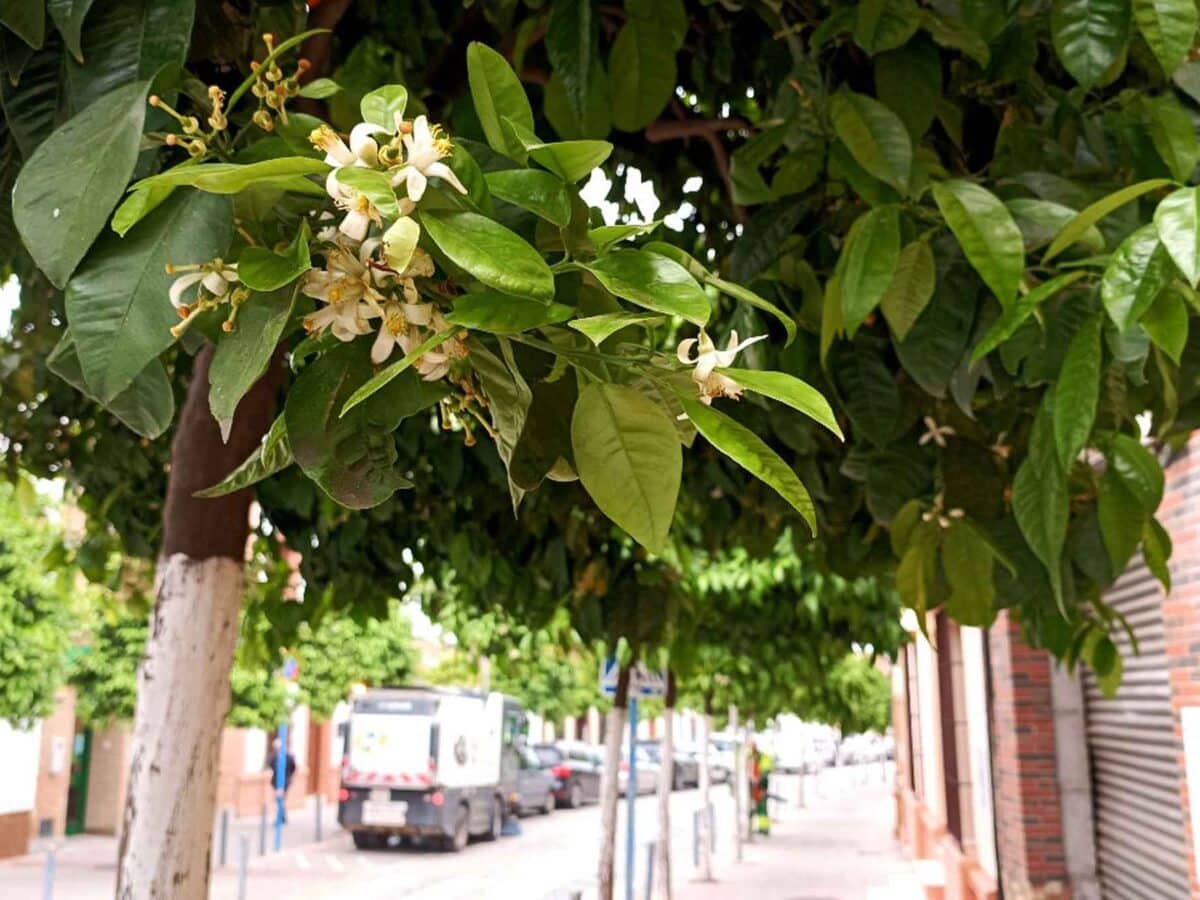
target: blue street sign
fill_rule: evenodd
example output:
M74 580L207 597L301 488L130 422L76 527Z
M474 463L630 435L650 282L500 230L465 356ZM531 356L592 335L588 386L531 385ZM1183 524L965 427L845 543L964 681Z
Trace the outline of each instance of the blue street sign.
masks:
M667 677L665 671L649 669L640 662L634 664L630 676L630 697L665 697ZM600 676L600 691L603 696L611 697L615 696L620 668L614 656L601 661Z

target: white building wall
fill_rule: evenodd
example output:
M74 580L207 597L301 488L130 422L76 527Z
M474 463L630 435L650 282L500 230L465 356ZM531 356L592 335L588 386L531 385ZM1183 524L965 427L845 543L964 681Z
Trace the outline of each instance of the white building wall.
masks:
M986 666L983 648L983 633L979 628L961 627L960 632L960 643L962 658L963 691L967 718L972 807L974 827L975 855L982 868L994 878L998 878L995 843L993 797L991 775Z
M0 815L33 810L35 803L41 736L41 725L40 720L27 730L18 730L6 721L0 719L0 760L3 764L0 770Z
M918 682L918 700L920 707L922 785L924 793L922 798L927 809L944 819L944 804L941 765L940 720L938 702L937 663L932 646L925 636L919 634L916 638L916 650ZM935 621L932 615L928 619L928 634L934 634Z

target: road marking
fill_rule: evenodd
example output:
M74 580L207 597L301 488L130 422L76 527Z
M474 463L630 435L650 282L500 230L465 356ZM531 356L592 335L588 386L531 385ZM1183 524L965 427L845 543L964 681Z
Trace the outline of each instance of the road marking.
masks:
M311 863L303 852L297 852L295 855L296 862L299 868L306 870L311 870Z
M371 869L375 868L375 864L362 855L356 857L359 868L364 869Z
M344 871L344 865L340 859L336 856L331 854L324 854L326 861L330 868L336 871Z

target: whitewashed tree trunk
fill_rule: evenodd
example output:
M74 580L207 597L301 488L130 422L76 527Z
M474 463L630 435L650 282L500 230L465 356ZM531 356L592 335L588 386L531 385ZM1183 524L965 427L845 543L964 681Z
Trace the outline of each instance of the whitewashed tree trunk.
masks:
M598 872L599 900L614 900L614 876L616 843L619 765L623 736L627 720L627 708L614 704L607 715L604 768L601 785L601 811L602 839Z
M701 799L700 834L700 878L704 881L713 881L713 866L712 862L713 848L710 813L711 797L710 759L709 745L712 727L712 717L710 713L704 712L701 739L700 788Z
M741 774L742 745L738 737L738 711L736 705L731 704L728 713L729 718L728 729L734 740L734 756L732 770L730 774L730 785L734 801L734 815L735 855L736 861L741 862L743 857L743 836L742 832L743 820L742 785L744 780Z
M208 897L213 821L217 784L221 730L230 705L229 675L237 638L244 586L243 564L228 558L193 559L183 554L174 554L159 561L156 580L156 601L144 656L138 671L138 690L129 782L122 826L117 900L204 900Z
M661 746L662 763L658 787L658 835L655 856L656 871L655 875L656 895L660 900L672 900L670 841L671 830L670 813L670 801L674 778L674 764L673 760L674 746L673 736L674 706L666 706L664 710L664 723Z

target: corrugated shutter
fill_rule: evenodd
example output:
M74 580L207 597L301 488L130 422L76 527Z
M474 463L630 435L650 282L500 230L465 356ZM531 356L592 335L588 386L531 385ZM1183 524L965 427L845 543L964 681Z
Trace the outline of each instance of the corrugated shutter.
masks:
M1097 845L1097 862L1105 900L1186 900L1190 897L1179 769L1165 655L1161 589L1139 558L1105 596L1105 601L1126 617L1139 642L1140 655L1134 656L1127 636L1120 629L1115 637L1126 666L1121 687L1113 699L1104 697L1090 671L1084 669L1087 709L1087 732L1091 758Z

